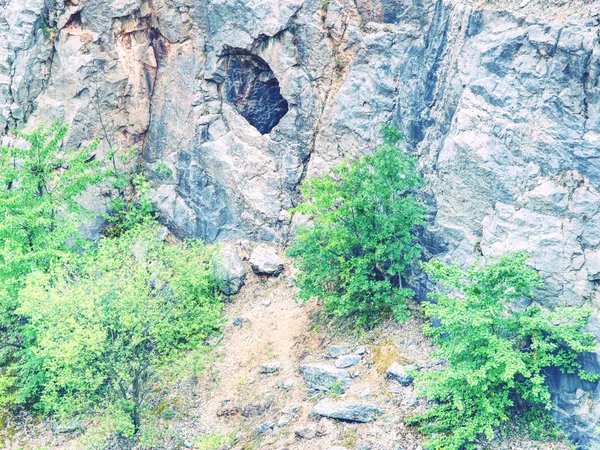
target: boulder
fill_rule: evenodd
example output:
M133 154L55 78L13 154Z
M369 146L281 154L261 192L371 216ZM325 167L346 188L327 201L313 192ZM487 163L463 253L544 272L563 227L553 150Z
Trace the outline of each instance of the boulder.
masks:
M370 422L375 420L380 416L385 414L385 410L374 405L348 402L333 402L329 400L322 400L314 407L310 414L339 420L364 423Z
M217 254L217 258L215 265L216 276L220 283L219 287L222 293L226 295L230 295L237 294L240 290L245 281L247 273L245 267L234 246L230 245L231 246L224 246Z
M395 362L385 371L387 378L398 382L403 386L408 386L412 384L413 380L413 376L408 372L412 371L417 370L416 366L411 365L403 366Z
M284 267L284 262L273 248L262 246L258 246L253 250L250 260L251 265L254 272L260 275L277 275L283 271Z
M327 391L331 389L337 389L343 393L352 385L352 379L347 370L337 368L333 366L322 364L305 364L300 367L300 370L308 387L312 389L323 391Z

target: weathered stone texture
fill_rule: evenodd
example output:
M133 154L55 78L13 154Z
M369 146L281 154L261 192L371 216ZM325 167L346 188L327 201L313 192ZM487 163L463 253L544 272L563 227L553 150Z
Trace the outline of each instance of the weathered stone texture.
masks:
M427 253L467 264L478 257L491 258L507 250L528 249L545 282L536 299L546 305L599 305L597 286L600 275L600 50L595 1L580 16L577 9L550 20L535 11L545 3L534 0L521 12L507 9L508 1L494 0L481 10L475 1L441 0L269 0L94 0L65 2L58 0L0 0L0 132L62 117L72 124L67 144L76 147L101 137L100 154L112 147L122 151L137 145L141 163L154 183L151 194L170 229L179 236L199 236L210 242L247 238L276 243L285 241L292 219L288 211L298 199L298 184L304 176L322 173L346 157L374 150L381 121L392 121L403 131L408 150L418 156L429 186L424 195L431 208L431 224L423 238ZM581 446L599 445L596 385L557 375L550 380L559 403L557 413ZM238 104L248 92L258 103L258 114L274 101L273 119L264 121ZM107 191L87 195L84 202L100 212L105 207ZM252 60L252 70L230 71L233 53ZM254 87L276 86L281 99L269 88L265 97L252 95ZM600 337L600 313L594 314L588 328ZM585 366L596 371L600 365L595 354L585 358ZM243 89L228 91L232 79ZM595 391L593 402L588 401L587 391Z

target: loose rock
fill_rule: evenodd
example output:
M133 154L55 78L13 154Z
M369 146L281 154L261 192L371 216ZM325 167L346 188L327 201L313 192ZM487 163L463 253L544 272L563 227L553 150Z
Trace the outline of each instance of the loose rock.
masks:
M261 415L271 408L271 403L261 403L259 404L250 404L245 406L241 408L240 412L243 417L253 417Z
M269 430L274 428L275 426L275 424L271 422L266 422L262 424L257 428L257 433L259 434L263 434Z
M310 414L340 420L364 423L370 422L375 420L380 416L385 414L385 410L373 405L346 402L338 403L334 403L328 400L323 400L314 407Z
M283 271L284 267L284 262L278 255L274 248L259 246L253 250L250 260L251 265L254 272L261 275L277 275Z
M271 374L277 372L279 369L279 363L275 362L267 362L269 363L264 363L260 365L260 373L265 374Z
M354 366L360 362L361 358L359 355L346 355L339 357L335 362L335 366L342 369L344 368L348 368Z
M304 426L306 427L300 427L295 429L294 432L297 438L308 440L315 438L315 431L314 427L308 426Z
M345 355L349 353L349 349L347 346L341 345L332 345L330 346L329 347L329 353L332 358L336 358L340 356Z
M357 346L354 353L358 355L363 355L367 354L367 348L364 346Z
M414 379L412 375L407 372L411 371L416 370L416 366L410 365L406 366L402 366L395 361L386 371L386 376L390 379L395 380L403 386L407 386L411 385Z
M234 246L224 246L218 254L218 258L215 265L216 267L215 271L218 280L220 281L219 288L223 294L228 295L237 294L240 290L244 283L247 276L246 269L237 252Z
M323 391L327 391L333 388L336 388L343 393L352 385L352 380L348 371L324 364L305 364L300 367L300 370L308 387L312 389Z

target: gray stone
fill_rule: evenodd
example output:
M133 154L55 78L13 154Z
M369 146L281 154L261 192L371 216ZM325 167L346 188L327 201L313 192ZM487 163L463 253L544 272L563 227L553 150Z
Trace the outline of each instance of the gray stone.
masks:
M244 320L244 318L240 316L241 317L236 317L233 322L233 325L237 327L241 326L243 324Z
M343 355L338 358L335 362L335 366L342 369L347 368L354 366L360 362L361 358L359 355Z
M257 433L260 434L258 435L263 434L272 429L275 427L275 424L271 422L264 422L266 423L262 423L257 429Z
M350 351L348 347L344 345L330 345L329 348L329 355L334 358L336 358L340 356L348 354Z
M300 370L308 387L312 389L323 391L327 391L333 388L343 392L347 390L352 384L352 380L349 374L346 370L323 364L305 364L300 367Z
M277 372L279 369L279 363L275 362L268 362L260 365L260 373L265 374L271 374Z
M314 407L310 414L339 420L364 423L374 421L381 415L385 414L385 410L374 405L347 402L335 403L328 400L323 400Z
M226 295L230 295L237 294L240 290L244 283L247 275L245 267L238 254L234 246L223 246L217 253L216 270L217 277L220 282L220 290Z
M290 423L292 419L291 416L287 415L282 415L279 419L277 425L277 426L281 428L286 426Z
M354 353L361 356L367 354L368 351L366 347L364 346L358 346L357 348L356 346Z
M277 384L276 387L287 391L291 390L294 387L295 383L294 379L286 379Z
M408 372L417 370L416 366L413 365L403 366L395 362L386 370L386 377L398 382L403 386L408 386L412 384L414 377Z
M257 246L252 253L250 260L250 262L255 273L267 275L278 275L283 270L284 266L283 260L278 256L276 250L270 247L261 246Z
M316 431L314 426L302 426L304 427L299 427L295 429L294 428L294 433L297 438L307 440L313 439L315 437Z

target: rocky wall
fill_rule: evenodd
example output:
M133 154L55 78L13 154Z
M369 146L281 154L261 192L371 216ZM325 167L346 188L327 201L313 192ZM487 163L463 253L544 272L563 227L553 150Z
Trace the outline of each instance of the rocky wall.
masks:
M600 3L540 2L429 0L0 0L0 131L9 144L9 127L26 127L60 118L72 124L66 145L77 147L100 137L99 153L139 148L139 162L154 183L151 194L166 224L179 236L197 236L211 242L245 238L284 244L293 220L288 211L298 200L298 185L305 176L323 173L340 160L375 149L380 122L392 121L404 132L406 149L417 156L429 186L424 194L431 210L431 223L423 238L428 253L467 264L479 257L489 258L508 250L528 249L546 284L536 297L544 306L589 304L600 311L597 288L600 276L600 43L598 39ZM549 374L558 406L555 412L582 448L599 445L600 388L567 375ZM105 211L109 193L106 188L91 192L81 200L97 212ZM596 354L583 358L587 369L600 371ZM600 315L597 311L588 327L600 338Z

